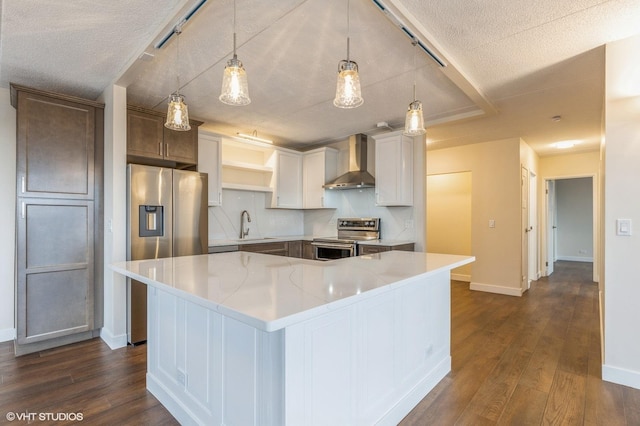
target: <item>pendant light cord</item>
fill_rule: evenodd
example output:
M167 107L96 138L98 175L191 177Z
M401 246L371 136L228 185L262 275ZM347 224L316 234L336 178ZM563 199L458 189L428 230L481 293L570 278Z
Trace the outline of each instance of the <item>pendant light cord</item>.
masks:
M347 0L347 63L351 62L350 61L350 0Z
M417 42L414 38L412 41L413 48L414 46L413 59L413 100L416 101L416 76L417 72L416 67L416 50Z
M233 5L233 57L235 58L237 57L236 52L236 1L234 0Z
M177 87L176 94L179 95L180 83L180 44L179 39L180 41L180 35L182 31L182 23L178 23L175 28L174 31L176 35L176 61L177 61L176 65L177 75L176 80L177 78Z

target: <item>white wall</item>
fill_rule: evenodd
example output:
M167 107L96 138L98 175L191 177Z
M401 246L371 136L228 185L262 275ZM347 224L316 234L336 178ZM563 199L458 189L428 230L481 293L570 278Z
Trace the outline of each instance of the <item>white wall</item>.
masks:
M123 276L116 274L110 269L109 265L114 262L126 260L126 139L127 135L126 126L126 89L120 86L113 85L105 90L100 100L105 103L105 166L104 187L105 201L104 222L105 226L104 245L104 325L101 331L101 338L112 348L126 346L127 342L126 329L126 280Z
M605 252L604 267L604 358L602 372L603 379L640 389L640 336L638 328L640 324L640 286L637 279L640 274L640 191L638 185L640 178L640 65L636 55L640 50L640 35L606 45L606 97L605 122L606 126L605 187L604 248ZM632 220L635 229L632 236L616 236L616 221L619 217Z
M2 222L0 244L0 342L15 339L14 298L15 234L16 165L16 110L10 105L10 89L0 88L0 151L3 155L0 155L0 224Z
M426 204L427 218L427 252L444 253L466 255L472 255L471 227L472 219L472 172L459 172L445 174L431 175L427 176L427 200ZM469 264L452 270L452 279L471 282L471 265Z
M472 255L476 256L476 261L472 264L471 289L513 295L521 295L521 224L520 191L521 139L513 138L427 152L427 175L471 171L473 176L472 193ZM495 220L495 228L489 228L489 220Z
M589 262L593 261L593 178L576 178L574 179L562 179L556 180L557 241L557 256L558 260L580 261Z

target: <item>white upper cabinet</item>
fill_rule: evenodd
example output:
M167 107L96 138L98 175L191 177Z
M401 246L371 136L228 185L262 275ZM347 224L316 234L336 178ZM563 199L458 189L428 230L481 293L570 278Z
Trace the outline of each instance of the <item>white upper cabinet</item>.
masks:
M375 183L376 206L413 206L413 138L405 136L400 132L394 132L375 137Z
M272 195L267 197L267 208L302 209L302 155L293 151L277 149L272 155L269 165L273 170L273 176L271 181Z
M323 186L326 182L334 179L337 175L337 156L338 152L336 149L325 147L303 153L303 162L302 166L303 172L303 208L308 209L331 208L331 203L327 200L326 191Z
M198 135L198 171L203 172L208 174L208 206L217 206L221 205L222 197L221 162L221 146L222 142L219 136L200 131Z

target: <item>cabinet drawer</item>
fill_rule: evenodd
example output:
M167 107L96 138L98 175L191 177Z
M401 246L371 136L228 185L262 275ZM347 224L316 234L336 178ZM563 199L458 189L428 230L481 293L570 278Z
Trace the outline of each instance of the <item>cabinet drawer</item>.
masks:
M245 244L240 245L239 248L240 251L244 251L258 253L269 254L283 256L288 256L288 242L274 242L272 243L267 243Z
M358 245L358 255L372 254L394 250L395 251L414 251L415 243L409 243L403 244L390 246L386 245Z
M361 245L359 246L358 247L358 254L360 255L373 254L392 250L389 246L377 246L365 245Z

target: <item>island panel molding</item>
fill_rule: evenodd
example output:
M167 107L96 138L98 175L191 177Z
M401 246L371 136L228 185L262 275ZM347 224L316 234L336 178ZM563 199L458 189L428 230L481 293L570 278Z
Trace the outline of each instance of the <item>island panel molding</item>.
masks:
M450 269L473 261L474 257L395 251L323 262L254 253L238 252L118 263L111 266L114 270L151 286L148 296L149 315L147 387L182 424L362 424L397 424L450 370Z

